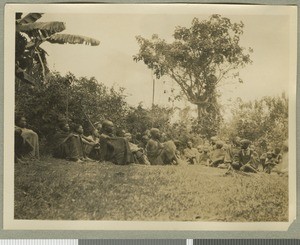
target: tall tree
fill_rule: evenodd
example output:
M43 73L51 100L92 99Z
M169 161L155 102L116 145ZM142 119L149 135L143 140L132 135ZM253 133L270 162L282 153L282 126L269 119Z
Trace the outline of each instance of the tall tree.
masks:
M22 18L22 13L17 13L16 16L16 77L23 81L33 84L35 84L37 80L43 81L46 75L49 71L46 58L47 52L39 46L46 41L51 43L66 44L87 44L95 47L101 43L97 40L92 38L76 35L58 33L66 29L65 23L56 21L50 22L36 22L42 17L43 13L30 13Z
M230 19L214 14L209 19L200 21L194 17L190 28L182 27L176 27L173 36L175 40L171 44L154 34L150 40L137 35L136 38L140 47L139 53L133 57L136 62L143 61L154 73L158 79L162 76L168 76L174 80L180 87L187 99L193 104L197 105L198 113L198 122L206 123L206 121L201 119L215 114L218 118L219 108L217 104L217 86L223 81L227 79L242 81L237 70L252 62L249 53L253 51L250 47L248 50L240 46L240 37L243 33L244 23L232 23Z

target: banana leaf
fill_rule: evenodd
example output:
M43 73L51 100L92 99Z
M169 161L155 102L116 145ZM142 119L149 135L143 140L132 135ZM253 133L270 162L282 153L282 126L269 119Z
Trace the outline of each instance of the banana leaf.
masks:
M17 21L19 25L20 24L23 24L34 23L34 22L42 17L43 13L30 13L28 14L23 18Z
M64 34L54 34L47 39L47 41L51 43L64 44L84 44L94 46L98 46L100 43L101 42L96 39L95 39L88 37L78 35Z
M52 21L54 22L40 22L24 24L20 25L21 24L17 24L16 29L17 32L30 32L35 30L40 31L46 31L52 34L63 31L66 28L65 23L56 21Z

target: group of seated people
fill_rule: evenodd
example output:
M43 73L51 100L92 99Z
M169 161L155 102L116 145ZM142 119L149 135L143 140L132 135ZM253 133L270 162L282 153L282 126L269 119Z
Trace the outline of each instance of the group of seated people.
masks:
M181 142L174 140L167 140L164 134L158 128L153 128L144 133L137 143L133 138L130 132L125 132L120 136L116 136L114 123L106 119L102 124L93 125L93 129L90 136L85 136L82 125L74 124L71 130L68 121L63 121L59 123L59 127L52 138L51 150L54 157L77 162L92 161L108 161L120 165L126 165L131 163L135 163L147 165L191 164L192 165L200 164L212 167L225 168L255 173L259 171L263 171L269 173L279 164L283 161L288 162L282 156L286 157L288 149L287 144L282 150L276 148L259 155L249 140L236 138L231 142L225 143L216 137L214 137L195 148L191 140L187 142L186 147L183 149ZM32 130L26 128L26 117L17 117L15 129L15 161L22 163L26 157L39 157L39 142L38 135Z
M288 154L288 145L286 141L281 150L280 148L269 149L265 152L259 154L249 140L245 139L241 139L238 137L230 143L229 142L225 143L216 137L212 137L210 141L198 146L197 148L193 148L191 140L187 142L187 147L183 151L183 156L189 164L200 164L212 167L240 170L240 171L256 173L262 171L269 174L273 171L287 172L288 164L287 158Z
M71 131L67 122L63 122L59 125L59 129L53 137L53 157L62 158L78 162L95 160L102 161L108 161L120 165L125 165L131 163L136 163L148 165L165 164L169 164L174 161L176 161L176 145L171 141L163 143L165 144L160 143L160 132L158 129L154 128L150 130L150 139L145 134L142 138L140 144L135 144L130 133L125 133L121 138L114 135L114 123L108 120L104 120L100 129L101 133L99 133L99 128L94 128L90 136L84 136L82 125L75 125Z

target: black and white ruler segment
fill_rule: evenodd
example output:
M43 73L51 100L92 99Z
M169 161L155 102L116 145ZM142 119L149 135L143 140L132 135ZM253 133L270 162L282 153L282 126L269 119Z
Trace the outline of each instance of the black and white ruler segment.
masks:
M0 245L300 245L300 239L78 239L16 239L0 239Z

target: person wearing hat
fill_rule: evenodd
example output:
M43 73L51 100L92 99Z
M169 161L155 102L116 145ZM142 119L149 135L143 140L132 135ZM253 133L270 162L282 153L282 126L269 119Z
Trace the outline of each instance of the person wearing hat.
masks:
M178 164L178 160L176 154L176 147L173 141L169 141L162 143L160 141L161 134L160 130L156 128L151 128L150 133L151 137L148 142L146 148L147 155L151 165L159 165L174 164L172 163Z

